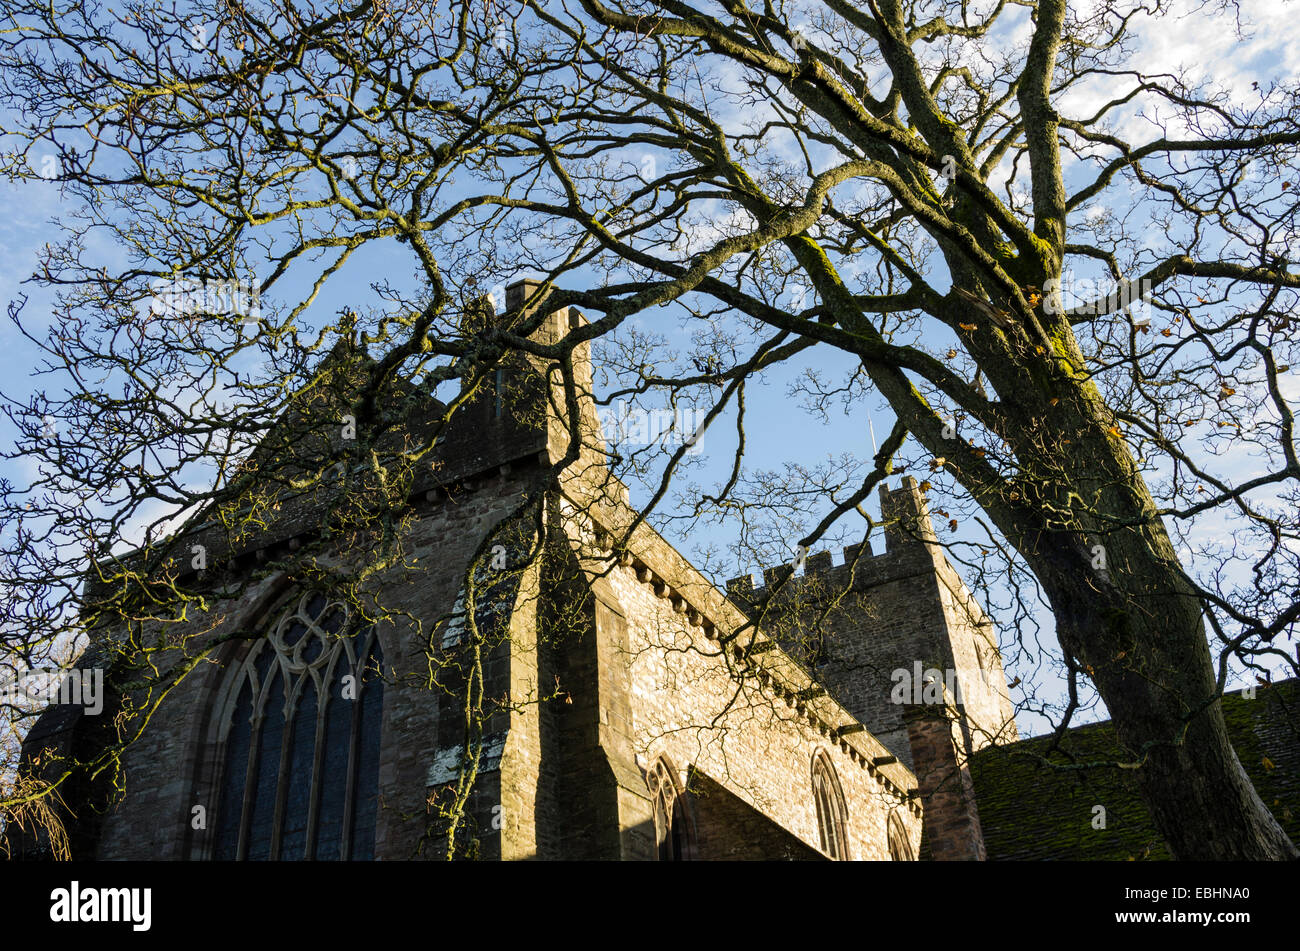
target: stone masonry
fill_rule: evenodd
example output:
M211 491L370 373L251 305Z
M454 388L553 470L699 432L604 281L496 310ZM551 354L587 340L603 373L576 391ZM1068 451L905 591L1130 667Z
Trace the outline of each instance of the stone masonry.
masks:
M721 592L658 534L637 519L624 487L608 472L590 398L591 374L584 343L574 350L581 416L571 422L554 367L520 358L459 413L412 485L402 562L371 577L366 590L383 609L377 625L385 666L375 855L389 860L440 856L439 820L429 805L452 794L469 749L482 747L460 840L488 859L653 859L662 835L648 778L658 763L671 772L684 818L686 858L823 859L812 775L815 756L830 764L843 796L845 850L849 859L890 859L887 825L900 823L913 855L980 859L977 813L962 784L970 752L1017 736L991 625L936 544L921 488L911 479L882 495L886 551L850 548L838 567L826 553L811 556L802 575L770 569L762 587L742 576ZM231 675L251 643L240 637L209 650L232 631L265 629L301 584L291 568L270 570L236 601L214 601L160 659L202 658L170 691L125 758L121 789L71 788L74 854L84 859L210 859L212 821L198 829L191 821L196 805L215 813L231 706ZM499 637L479 642L466 631L468 568L496 543L537 554L491 589ZM321 516L309 507L213 558L211 576L286 562ZM484 694L500 705L467 734L463 685L451 674L430 688L431 663L481 649ZM83 749L101 735L94 718L51 708L27 737L26 751ZM920 667L955 671L960 693L939 703L894 702L895 673ZM583 324L580 314L560 310L542 324L536 339L553 343ZM516 314L537 286L523 282L508 289L507 309ZM352 554L341 544L328 557L346 567ZM429 399L422 412L436 416L446 407ZM93 666L103 654L92 647L81 663Z

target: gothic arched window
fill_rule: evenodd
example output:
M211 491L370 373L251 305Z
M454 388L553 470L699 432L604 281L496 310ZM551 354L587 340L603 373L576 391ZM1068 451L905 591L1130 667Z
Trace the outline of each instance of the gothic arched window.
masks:
M848 860L847 837L847 813L840 785L828 757L824 751L818 751L813 760L812 782L822 851L835 860Z
M672 767L662 757L653 765L648 778L654 810L657 856L660 861L679 861L693 858L694 851L687 806L682 792L679 788Z
M372 859L374 855L383 682L379 677L383 655L372 625L356 631L343 604L310 592L291 602L236 670L233 709L224 724L224 757L213 856L226 860Z
M914 857L908 835L902 823L897 814L891 813L888 818L887 823L888 848L892 861L913 861Z

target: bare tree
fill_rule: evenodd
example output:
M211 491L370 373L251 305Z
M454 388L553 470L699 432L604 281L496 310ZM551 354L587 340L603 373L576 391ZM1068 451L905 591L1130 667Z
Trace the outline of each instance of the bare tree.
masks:
M1077 13L1063 0L1016 3L745 3L627 2L302 5L285 1L102 8L5 0L1 89L11 113L5 169L12 178L52 177L81 211L35 275L62 292L44 351L66 391L9 404L41 473L31 487L5 487L6 578L19 592L6 643L19 654L86 614L76 583L125 524L153 512L235 503L282 464L273 452L242 474L236 465L313 377L311 348L354 333L371 349L356 406L363 453L377 450L404 385L428 394L452 379L481 383L510 352L554 363L575 401L572 349L590 340L605 343L614 401L659 393L703 409L701 431L736 422L736 460L719 487L686 491L677 518L743 517L741 544L772 552L846 531L879 480L907 465L922 469L953 530L982 525L975 563L1011 582L1013 619L1040 593L1050 606L1068 687L1062 731L1091 684L1107 705L1158 828L1177 858L1292 858L1297 851L1260 800L1229 743L1218 703L1233 663L1253 672L1293 661L1285 647L1300 610L1293 382L1296 273L1285 256L1296 229L1297 85L1265 85L1246 96L1142 69L1133 54L1135 29L1159 26L1170 6L1101 2ZM854 363L845 380L812 375L799 388L814 410L884 398L898 424L872 457L760 476L746 470L745 386L767 369L832 349ZM545 275L546 310L576 304L592 321L557 344L530 339L540 316L470 331L458 317L488 288L522 273ZM263 304L253 333L241 337L237 320L151 320L150 283L184 277L245 284ZM395 240L410 257L417 287L377 283L373 302L308 331L321 291L365 245ZM684 444L648 468L636 454L616 456L614 468L653 476L652 511L690 460ZM673 306L696 336L690 353L677 353L630 320ZM180 618L187 593L172 585L157 600L156 622ZM121 243L129 263L109 268L88 250L105 235ZM1213 523L1224 529L1191 558L1177 544ZM198 382L181 396L164 384L179 377ZM205 466L217 488L192 488ZM397 452L407 462L433 442Z

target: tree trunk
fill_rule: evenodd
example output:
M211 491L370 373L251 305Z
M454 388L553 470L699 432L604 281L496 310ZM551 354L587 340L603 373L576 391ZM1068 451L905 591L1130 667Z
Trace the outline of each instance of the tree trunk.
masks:
M1198 597L1178 571L1174 550L1158 519L1141 528L1126 528L1099 536L1105 558L1101 569L1095 547L1080 548L1077 534L1042 532L1029 557L1052 602L1061 646L1093 679L1111 715L1120 742L1141 765L1134 771L1140 793L1173 857L1180 860L1271 860L1300 858L1296 848L1259 797L1228 739Z

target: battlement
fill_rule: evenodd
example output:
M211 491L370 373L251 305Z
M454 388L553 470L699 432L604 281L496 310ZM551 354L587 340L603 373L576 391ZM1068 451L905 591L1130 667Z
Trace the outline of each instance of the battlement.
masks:
M891 490L883 483L880 488L881 518L884 530L885 551L875 553L868 540L843 548L840 563L836 565L832 551L821 551L807 555L800 574L794 562L763 568L761 584L755 584L754 575L747 573L728 580L726 587L729 598L743 607L762 603L775 593L778 600L797 598L813 581L826 591L868 588L924 571L933 571L933 556L927 544L937 542L922 486L913 476L905 476L899 488Z
M1014 736L1014 723L994 627L941 549L930 518L924 484L905 476L898 488L880 487L881 520L885 543L883 551L874 551L866 541L844 547L839 565L830 550L807 555L800 573L793 562L765 568L760 579L746 573L727 582L727 594L732 603L760 623L766 634L809 668L816 680L910 768L913 738L902 717L903 706L891 699L898 670L937 669L960 684L964 716L971 721L971 746L982 746L991 736Z

